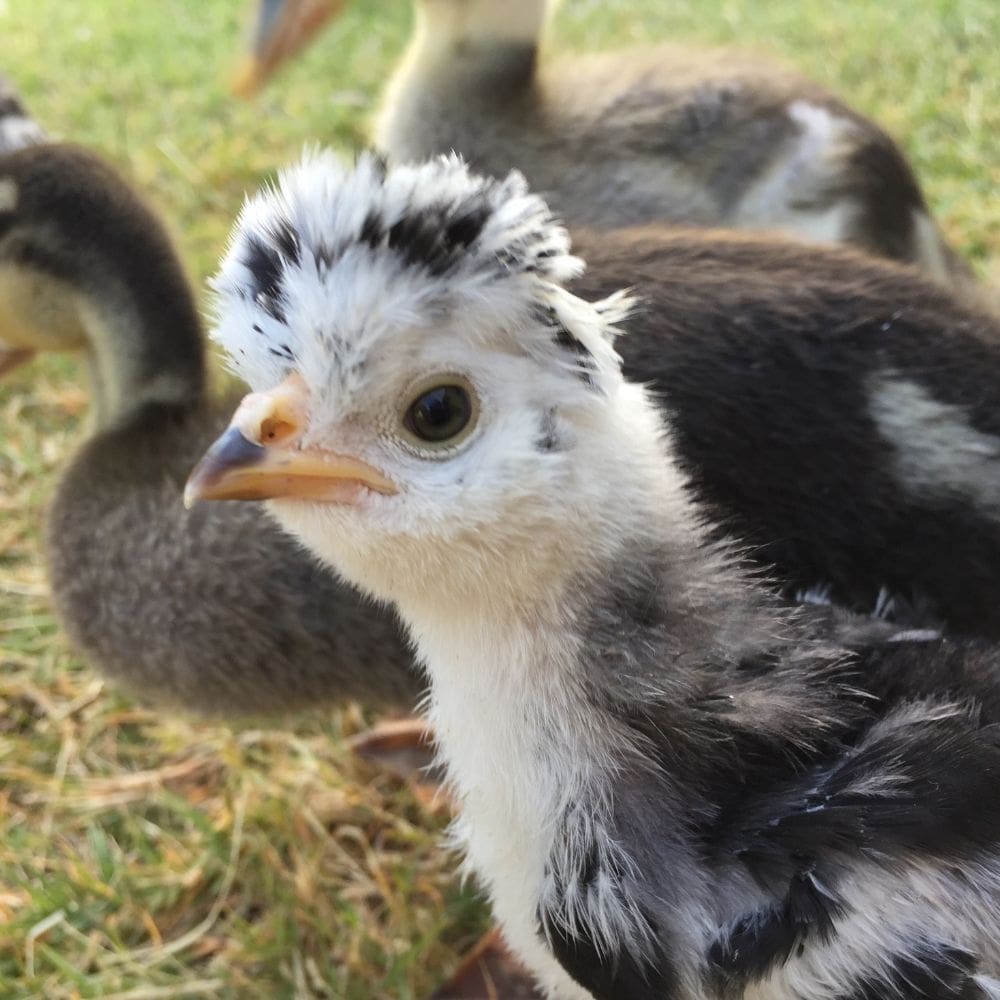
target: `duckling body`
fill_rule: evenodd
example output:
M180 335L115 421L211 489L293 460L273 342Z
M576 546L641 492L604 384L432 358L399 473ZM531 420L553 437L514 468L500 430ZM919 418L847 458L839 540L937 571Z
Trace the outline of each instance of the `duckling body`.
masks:
M185 510L180 500L187 473L224 423L225 401L177 410L169 406L151 406L126 425L97 434L75 455L61 479L48 516L48 567L50 584L60 618L72 642L98 670L149 702L224 717L286 713L354 699L373 705L413 707L424 688L393 619L347 585L339 584L257 509L231 505L218 510Z
M965 282L969 270L944 244L904 155L886 133L812 81L778 67L732 53L697 53L664 48L543 58L538 48L548 6L543 0L500 3L495 0L421 0L417 4L417 29L405 59L390 83L375 133L376 144L397 161L416 161L454 149L485 174L501 175L517 167L571 225L604 229L660 221L691 225L782 230L809 241L850 243L881 256L917 264L939 280Z
M429 713L463 813L454 831L510 942L550 997L562 1000L786 1000L908 997L912 1000L993 1000L1000 992L1000 658L995 648L879 625L783 606L739 565L733 543L719 540L675 457L671 419L641 387L622 378L614 341L628 314L622 297L587 302L565 289L578 268L565 234L517 176L490 183L450 159L388 171L364 158L351 172L323 159L308 161L247 207L220 272L217 338L253 390L188 484L188 499L268 497L271 514L327 564L380 599L393 601L410 630L431 682ZM865 281L902 292L914 274L853 255L816 251L820 261L858 276L854 286L832 281L823 293L809 266L791 305L806 353L850 358L871 314ZM296 251L268 298L258 297L246 251L285 253L295 232ZM907 302L931 324L933 302L911 287ZM884 374L903 362L890 343L873 364ZM689 242L674 263L708 267ZM778 254L761 273L780 274ZM970 333L957 321L942 336Z

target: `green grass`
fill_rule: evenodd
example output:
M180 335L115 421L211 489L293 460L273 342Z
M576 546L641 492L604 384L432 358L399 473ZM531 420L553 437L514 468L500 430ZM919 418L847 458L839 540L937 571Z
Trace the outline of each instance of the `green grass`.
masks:
M70 358L45 358L0 385L0 843L0 998L341 997L423 997L485 926L484 906L454 878L455 861L437 847L443 821L392 780L349 757L339 739L366 723L360 709L348 708L270 728L239 730L157 715L106 689L69 649L49 608L39 539L44 506L64 458L80 438L86 401L82 373ZM217 259L244 192L317 138L349 150L362 142L374 101L410 27L409 1L350 3L346 16L252 106L232 100L224 89L245 15L238 0L66 3L62 0L0 0L0 68L14 77L38 118L55 133L89 144L123 167L168 218L195 281L201 284ZM554 26L558 46L589 48L655 39L694 44L732 44L776 54L824 82L887 126L907 148L951 243L1000 281L1000 7L996 0L842 1L566 0Z

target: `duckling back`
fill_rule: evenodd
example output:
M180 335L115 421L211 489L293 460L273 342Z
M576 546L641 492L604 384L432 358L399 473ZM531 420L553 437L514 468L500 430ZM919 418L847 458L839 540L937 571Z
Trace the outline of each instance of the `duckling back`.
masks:
M519 38L502 37L495 25L447 17L450 4L423 4L423 24L389 86L374 138L397 161L417 160L455 149L483 173L501 175L516 166L570 224L602 229L658 222L786 232L811 242L853 244L875 254L919 266L941 282L966 286L972 275L967 265L949 249L928 209L916 177L899 146L871 120L852 110L820 85L778 65L728 52L695 53L664 47L538 59L540 22L529 24Z

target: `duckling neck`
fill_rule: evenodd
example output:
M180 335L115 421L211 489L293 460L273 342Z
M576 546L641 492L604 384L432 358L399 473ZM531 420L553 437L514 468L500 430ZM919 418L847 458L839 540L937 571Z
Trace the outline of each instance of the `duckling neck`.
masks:
M157 404L181 408L192 408L204 398L206 377L200 322L192 295L183 282L181 287L165 288L124 289L115 283L95 295L79 295L77 311L86 339L91 380L94 429L99 431L126 426L140 411Z
M424 0L416 5L416 28L408 51L387 89L386 100L376 128L376 142L395 156L423 156L447 147L450 137L436 134L444 123L464 114L479 115L515 100L529 89L534 79L539 41L546 21L549 5L543 0L511 0L505 3L494 0ZM431 148L420 137L429 131L441 141Z
M548 15L549 4L544 0L431 0L422 0L416 4L416 26L408 55L447 72L450 64L487 60L491 50L500 53L508 46L536 50Z

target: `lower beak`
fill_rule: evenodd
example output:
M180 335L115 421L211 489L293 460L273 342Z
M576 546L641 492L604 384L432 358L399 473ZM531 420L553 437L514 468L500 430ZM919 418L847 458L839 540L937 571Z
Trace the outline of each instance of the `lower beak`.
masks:
M0 345L0 377L27 361L36 353L30 349L22 349L6 348Z
M191 473L184 491L184 506L191 507L197 500L258 500L280 498L292 498L325 502L353 503L367 490L390 495L398 492L394 484L370 465L349 456L259 445L247 439L239 428L230 427L210 448Z
M256 20L249 53L245 55L235 75L232 85L233 92L240 97L249 98L259 90L283 63L300 51L329 19L340 12L343 6L343 0L258 0Z

